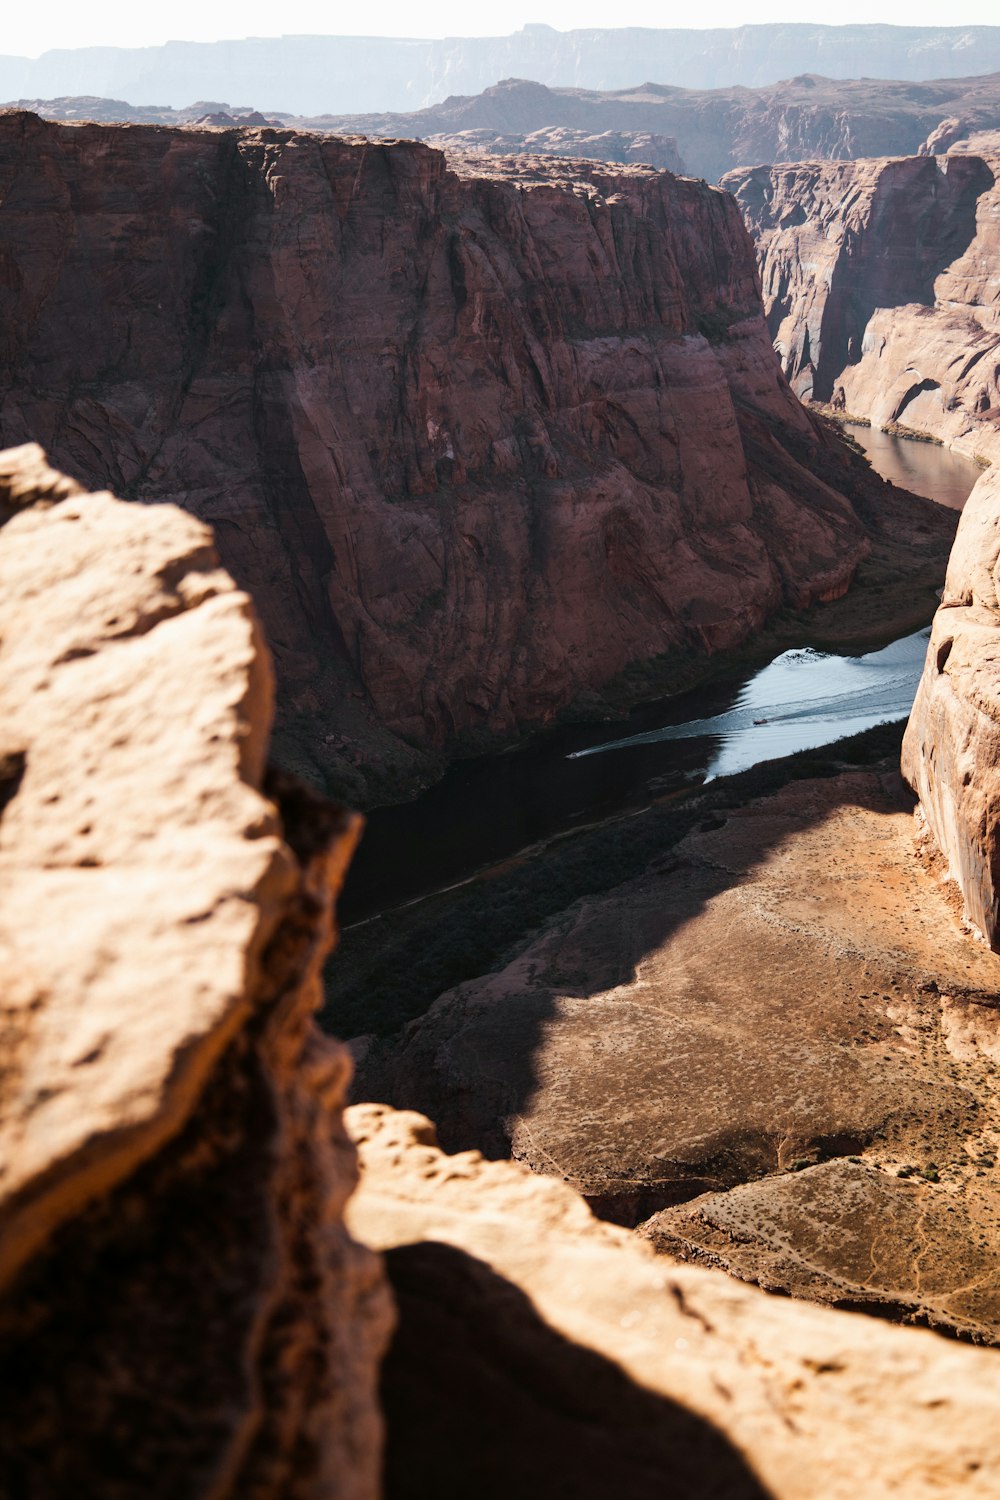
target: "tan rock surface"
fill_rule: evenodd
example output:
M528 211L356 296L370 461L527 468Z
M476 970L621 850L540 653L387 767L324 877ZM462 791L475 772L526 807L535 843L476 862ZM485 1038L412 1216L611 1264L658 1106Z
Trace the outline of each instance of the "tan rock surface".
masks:
M446 157L419 143L376 144L266 128L238 130L51 124L17 113L0 115L0 320L3 326L0 434L9 443L37 436L68 473L137 500L175 500L215 527L223 563L253 594L279 666L279 745L283 761L364 798L403 792L461 745L511 737L614 679L633 662L704 657L747 639L776 608L843 594L870 542L855 505L878 507L883 487L801 407L778 375L761 312L753 251L732 200L712 188L638 166L609 167L562 158Z
M984 1232L995 1245L1000 1179L980 1164L995 1154L1000 1123L993 1073L1000 1042L1000 961L969 938L942 885L912 857L912 802L889 771L793 783L776 795L712 818L647 875L603 897L584 900L555 920L505 968L453 990L360 1065L360 1094L432 1113L448 1149L475 1146L568 1181L602 1214L629 1225L687 1199L766 1179L765 1201L779 1201L802 1167L852 1155L864 1160L873 1197L861 1234L876 1235L883 1174L938 1163L937 1214L960 1208L949 1275L957 1288ZM833 1237L829 1271L848 1282L856 1269L854 1247ZM978 1312L980 1337L1000 1338L1000 1307L987 1296ZM900 1246L898 1284L919 1299L919 1267ZM801 1254L822 1230L825 1209L803 1216ZM759 1251L746 1252L744 1274Z
M515 1163L485 1162L474 1152L444 1155L427 1120L367 1104L347 1111L348 1127L361 1152L362 1180L348 1210L352 1231L385 1251L402 1318L382 1379L388 1419L387 1494L391 1497L484 1497L562 1493L582 1497L675 1495L680 1500L878 1500L882 1497L994 1496L1000 1481L1000 1367L994 1353L963 1348L936 1337L763 1295L718 1273L673 1263L625 1232L594 1221L566 1185L535 1177Z
M997 767L1000 762L1000 683L997 672L1000 620L998 560L1000 556L1000 473L994 468L979 482L962 516L939 609L935 617L926 663L903 744L903 772L918 795L923 823L951 878L957 883L968 920L996 948L1000 948L1000 789L997 784Z
M250 602L219 566L208 527L172 506L142 507L79 491L31 448L0 456L0 969L3 975L3 1066L0 1099L0 1463L19 1496L375 1496L381 1430L372 1387L390 1316L378 1264L343 1231L342 1207L355 1175L339 1112L349 1070L345 1052L312 1029L320 966L332 936L331 901L356 837L355 821L275 778L262 790L273 697L270 665Z

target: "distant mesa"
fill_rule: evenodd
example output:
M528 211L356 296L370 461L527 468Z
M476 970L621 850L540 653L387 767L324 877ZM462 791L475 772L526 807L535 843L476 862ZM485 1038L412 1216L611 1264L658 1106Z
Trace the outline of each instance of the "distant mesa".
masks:
M532 152L647 165L717 181L729 170L779 161L833 161L982 149L1000 138L1000 73L965 79L925 82L832 79L811 71L762 88L686 89L652 81L611 92L549 86L530 78L506 77L471 95L453 94L429 107L407 112L362 113L292 113L202 100L180 109L86 96L19 99L16 105L51 119L228 127L278 125L342 135L390 139L422 139L442 147L504 155ZM256 104L266 103L267 88L261 83Z

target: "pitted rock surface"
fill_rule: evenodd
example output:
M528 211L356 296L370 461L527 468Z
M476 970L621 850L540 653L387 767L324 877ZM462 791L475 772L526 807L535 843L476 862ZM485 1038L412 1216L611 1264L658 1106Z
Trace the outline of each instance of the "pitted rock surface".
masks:
M626 1231L592 1220L568 1185L534 1175L517 1163L484 1161L474 1150L450 1156L439 1149L429 1120L376 1105L358 1105L346 1113L362 1162L361 1184L348 1209L352 1231L383 1250L400 1308L400 1327L382 1377L389 1430L385 1486L391 1499L550 1494L561 1487L584 1500L663 1495L665 1474L677 1500L817 1500L993 1496L1000 1471L1000 1377L994 1352L964 1348L923 1331L893 1328L871 1319L767 1296L720 1273L674 1262Z
M391 1318L379 1264L343 1230L342 1209L356 1174L339 1115L350 1069L345 1051L312 1028L321 964L332 938L331 902L357 834L353 818L264 771L272 708L272 670L251 603L219 565L209 528L174 506L140 507L82 489L48 468L38 447L0 454L0 945L4 988L0 1155L0 1465L17 1495L346 1497L370 1500L377 1494L381 1431L373 1383Z

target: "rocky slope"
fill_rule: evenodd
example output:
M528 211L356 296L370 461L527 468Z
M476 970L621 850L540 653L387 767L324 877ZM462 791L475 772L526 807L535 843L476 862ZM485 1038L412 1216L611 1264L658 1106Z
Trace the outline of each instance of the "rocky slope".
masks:
M709 811L684 841L627 884L569 906L491 973L454 988L398 1034L368 1047L359 1072L359 1095L430 1113L448 1150L476 1147L570 1182L604 1216L627 1226L650 1220L646 1233L672 1253L722 1266L766 1286L842 1305L863 1306L1000 1343L1000 1288L992 1258L1000 1196L996 1165L1000 1123L993 1073L1000 1049L996 999L1000 960L964 932L944 886L912 857L912 802L893 769L801 781L747 805Z
M475 93L511 75L557 86L602 90L629 89L643 79L700 89L766 85L810 72L840 79L925 79L965 77L972 63L981 72L1000 69L1000 28L993 26L832 25L801 23L710 28L600 28L559 32L546 25L527 25L504 37L397 38L290 35L204 43L173 41L164 46L132 49L109 46L48 51L36 59L0 56L0 100L86 94L178 106L194 99L234 98L249 101L269 113L279 110L300 114L420 109L451 93Z
M142 501L178 500L216 528L223 561L256 598L280 668L280 743L285 759L361 799L401 790L459 746L508 738L611 680L631 663L703 656L741 641L776 608L843 594L870 540L845 492L874 514L884 487L804 411L777 373L760 307L752 250L732 200L701 185L639 167L612 169L553 159L445 158L421 144L375 146L279 131L57 126L17 113L0 118L1 432L9 443L37 435L69 473Z
M899 425L939 438L972 457L1000 460L1000 289L995 271L1000 253L1000 157L958 153L944 156L831 164L810 162L730 174L723 183L738 199L757 242L767 318L785 371L800 396L832 404L881 426Z
M374 1381L392 1319L380 1263L345 1233L342 1206L355 1181L354 1154L343 1132L340 1110L349 1070L345 1051L313 1028L319 966L331 939L331 902L357 834L356 822L264 770L273 695L269 661L250 602L219 567L208 528L172 506L144 508L80 491L31 447L0 455L0 945L4 982L0 1176L0 1464L5 1492L22 1496L338 1497L371 1500L379 1493L381 1426Z

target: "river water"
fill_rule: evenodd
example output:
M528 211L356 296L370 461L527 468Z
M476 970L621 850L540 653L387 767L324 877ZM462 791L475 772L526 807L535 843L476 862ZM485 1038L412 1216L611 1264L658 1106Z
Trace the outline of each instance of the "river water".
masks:
M648 806L652 799L804 749L818 747L870 727L907 717L922 669L929 628L857 658L805 648L784 652L760 671L718 679L694 691L639 708L619 723L566 726L511 752L453 764L443 779L412 802L372 811L339 904L345 925L460 882L478 871L587 824ZM854 429L871 440L872 464L889 478L931 498L960 508L980 472L972 463L935 446Z

